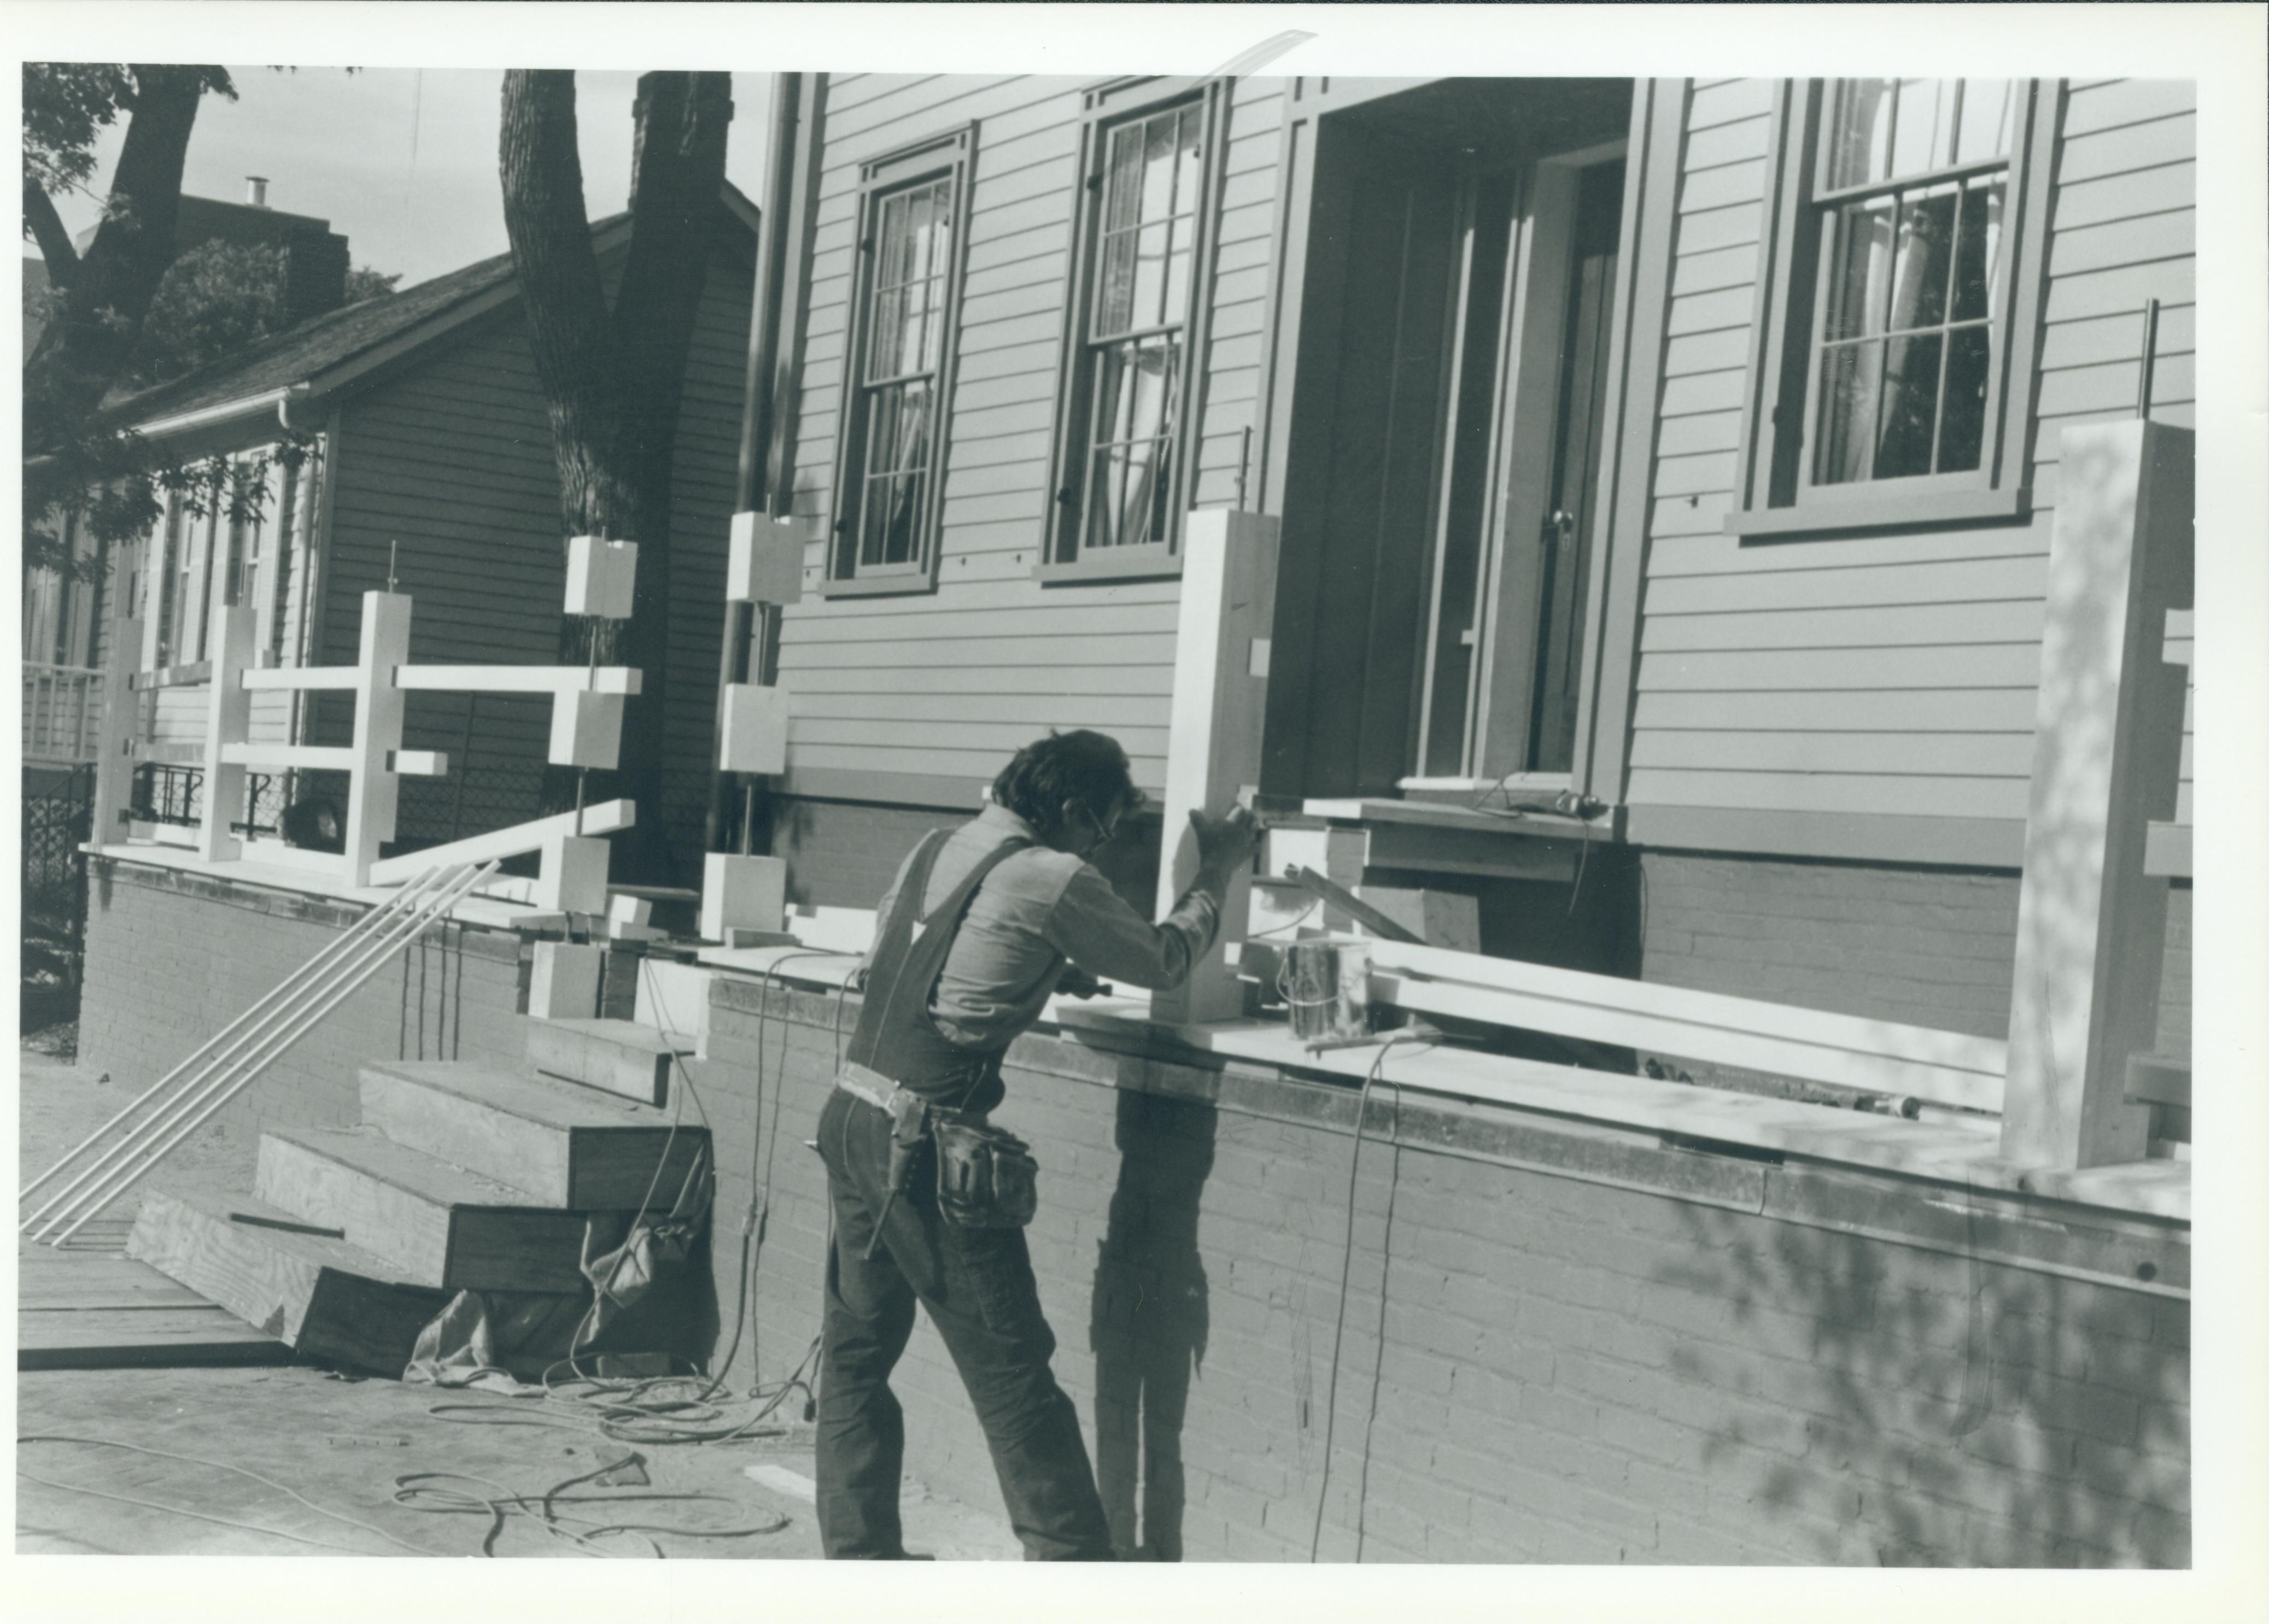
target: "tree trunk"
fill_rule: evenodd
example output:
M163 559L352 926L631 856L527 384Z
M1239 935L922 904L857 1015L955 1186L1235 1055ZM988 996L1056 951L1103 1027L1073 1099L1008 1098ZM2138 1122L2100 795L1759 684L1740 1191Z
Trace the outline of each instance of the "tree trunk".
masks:
M211 70L192 66L136 65L134 102L112 180L107 211L84 257L70 259L70 243L44 230L39 238L55 284L64 292L62 306L24 365L26 454L54 450L76 434L123 373L140 336L149 306L174 257L185 152ZM31 219L40 226L54 211L32 206Z
M639 802L640 819L625 850L624 877L651 882L678 877L663 823L673 451L684 369L719 217L730 104L728 74L654 73L641 78L636 111L631 246L610 311L587 221L577 145L573 73L564 70L512 70L504 82L500 163L506 225L551 424L566 533L633 541L640 546L631 620L618 623L563 616L558 652L563 661L636 665L643 674L641 695L629 702L617 771L594 776L590 798L621 794ZM547 799L573 801L573 776L551 775Z

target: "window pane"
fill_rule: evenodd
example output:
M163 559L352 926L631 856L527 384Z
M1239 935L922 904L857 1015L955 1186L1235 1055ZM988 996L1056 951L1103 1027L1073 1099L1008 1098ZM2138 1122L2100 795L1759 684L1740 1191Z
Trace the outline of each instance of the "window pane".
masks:
M2017 82L2005 79L1970 79L1964 80L1957 150L1955 161L1967 164L1998 156L2006 157L2012 151Z
M1906 79L1898 82L1889 175L1914 174L1942 168L1952 163L1954 80Z
M1891 277L1896 199L1885 198L1844 205L1837 210L1834 261L1823 338L1829 342L1882 331Z
M1956 329L1950 334L1944 403L1937 464L1939 472L1969 471L1980 467L1992 358L1991 329L1982 326Z
M1103 222L1105 231L1123 230L1138 223L1141 218L1142 188L1146 125L1135 122L1112 131L1105 181Z
M1141 218L1146 221L1162 220L1173 213L1173 190L1177 170L1179 114L1170 114L1145 121L1142 163Z
M1111 347L1097 356L1084 546L1112 546L1164 540L1171 496L1170 460L1181 355L1179 336L1168 335Z
M1166 307L1167 256L1170 225L1164 221L1145 226L1134 237L1136 243L1133 298L1134 321L1135 325L1152 327L1179 317L1181 312Z
M1887 175L1895 81L1877 79L1846 79L1836 83L1829 138L1828 185L1831 189L1864 183Z
M1876 406L1881 395L1882 346L1878 341L1832 347L1823 358L1821 374L1820 447L1814 477L1822 485L1860 481L1870 477L1869 455L1874 442Z
M1947 186L1903 199L1900 213L1895 280L1888 330L1896 332L1937 325L1944 321L1957 194Z
M1872 477L1881 479L1931 472L1943 340L1939 334L1889 340L1887 347L1880 426Z
M1100 245L1093 336L1108 337L1130 329L1134 324L1134 278L1138 233L1131 231L1105 236Z
M1998 277L2006 176L1997 175L1972 182L1964 191L1954 269L1953 316L1955 321L1987 318L1993 314L1993 297Z

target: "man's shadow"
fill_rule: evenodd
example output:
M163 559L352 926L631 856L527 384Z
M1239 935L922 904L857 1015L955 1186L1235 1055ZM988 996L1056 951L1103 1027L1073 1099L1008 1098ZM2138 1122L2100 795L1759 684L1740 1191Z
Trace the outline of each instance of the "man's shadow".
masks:
M1201 1362L1208 1334L1208 1282L1196 1244L1201 1193L1214 1162L1217 1115L1215 1107L1122 1088L1117 1097L1115 1141L1122 1159L1094 1280L1091 1345L1096 1356L1097 1478L1115 1545L1123 1552L1158 1561L1179 1561L1185 1493L1180 1441L1192 1371Z

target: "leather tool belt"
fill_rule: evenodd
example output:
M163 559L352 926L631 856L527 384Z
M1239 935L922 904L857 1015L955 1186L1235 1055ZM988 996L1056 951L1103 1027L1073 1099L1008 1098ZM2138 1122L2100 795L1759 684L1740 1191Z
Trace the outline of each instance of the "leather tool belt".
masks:
M1019 1228L1030 1223L1037 1210L1037 1162L1025 1140L987 1124L981 1118L936 1105L873 1069L851 1061L839 1071L836 1086L889 1115L892 1126L884 1217L911 1177L915 1159L925 1139L935 1147L938 1205L947 1221L966 1228Z

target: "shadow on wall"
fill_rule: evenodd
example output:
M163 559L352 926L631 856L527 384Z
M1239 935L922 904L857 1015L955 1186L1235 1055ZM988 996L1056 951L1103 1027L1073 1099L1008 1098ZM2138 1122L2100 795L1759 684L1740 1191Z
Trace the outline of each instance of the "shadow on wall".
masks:
M1090 1341L1096 1358L1095 1430L1097 1477L1116 1546L1157 1561L1179 1561L1185 1494L1180 1438L1192 1375L1204 1357L1208 1327L1208 1286L1197 1244L1201 1196L1215 1160L1216 1108L1121 1088L1117 1096L1115 1138L1120 1167L1094 1277Z
M1717 1209L1685 1207L1696 1261L1655 1273L1654 1285L1694 1296L1696 1332L1671 1342L1667 1368L1717 1414L1701 1453L1719 1533L1770 1529L1788 1555L1820 1562L2036 1567L2186 1567L2190 1561L2187 1302L2072 1281L1972 1257L1947 1259L1795 1224L1771 1224ZM1703 1327L1703 1316L1723 1320L1717 1343Z

